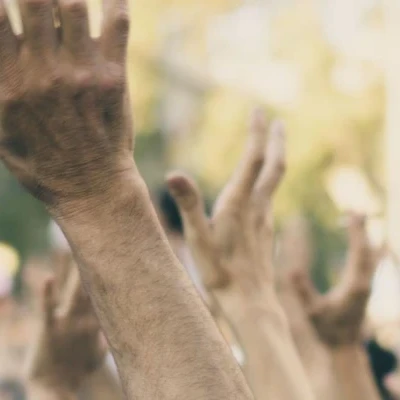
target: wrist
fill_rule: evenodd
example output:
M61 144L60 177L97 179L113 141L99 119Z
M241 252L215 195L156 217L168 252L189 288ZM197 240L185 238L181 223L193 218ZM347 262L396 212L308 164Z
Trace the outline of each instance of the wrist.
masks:
M358 343L352 343L354 344L341 345L343 346L330 347L329 351L332 357L333 362L338 365L345 367L354 365L354 363L366 363L368 362L366 354L362 344Z
M242 306L238 310L236 314L233 318L233 324L239 327L244 325L253 324L257 324L261 320L268 320L272 327L274 326L289 331L289 327L287 319L282 307L275 298L271 297L268 301L262 301L262 302L251 300L243 300Z
M111 209L117 207L121 207L122 203L133 205L135 200L140 197L143 198L148 195L146 185L141 176L134 165L120 173L113 176L103 187L101 191L92 191L88 188L86 195L75 199L70 199L58 202L56 205L49 207L50 214L60 223L74 223L74 221L88 220L95 220L102 217Z

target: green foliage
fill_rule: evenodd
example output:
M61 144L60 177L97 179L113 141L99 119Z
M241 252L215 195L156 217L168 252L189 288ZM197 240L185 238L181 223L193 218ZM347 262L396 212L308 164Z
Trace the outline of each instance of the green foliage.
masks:
M351 164L359 169L379 196L384 196L381 179L383 166L381 147L384 103L383 78L375 65L365 61L350 60L333 47L326 37L319 17L308 2L295 2L273 18L269 54L274 59L291 65L299 75L300 90L295 102L287 106L264 104L270 116L277 115L286 122L288 133L288 174L277 196L275 206L278 223L289 215L300 212L308 216L312 222L316 249L314 276L321 291L326 289L331 275L329 271L333 261L344 257L343 232L338 232L337 221L340 213L328 195L325 182L328 171L343 164ZM141 171L151 187L159 186L168 167L182 167L194 173L202 182L207 193L214 195L230 175L241 154L247 131L247 116L256 99L233 88L211 84L201 95L196 120L186 135L164 135L165 126L161 126L159 110L167 84L171 84L170 75L164 63L167 26L178 19L187 28L183 36L179 55L207 76L207 41L208 29L214 18L241 2L234 0L223 0L200 3L194 0L153 0L149 2L133 0L131 8L133 19L129 52L128 68L134 103L135 128L137 135L135 154ZM0 239L14 245L23 256L45 249L47 240L46 229L48 217L40 204L25 193L5 171L0 169ZM359 90L345 92L334 82L335 71L343 64L351 64L368 82ZM366 26L379 24L379 15L369 14L366 18Z

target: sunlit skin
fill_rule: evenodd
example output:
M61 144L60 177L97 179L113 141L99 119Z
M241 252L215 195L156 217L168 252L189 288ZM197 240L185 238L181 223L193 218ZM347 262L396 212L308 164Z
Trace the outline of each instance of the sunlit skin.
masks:
M276 281L279 299L283 307L288 319L291 333L303 364L308 375L314 392L317 398L323 398L327 400L334 400L338 399L337 384L333 375L331 357L326 347L319 339L313 327L294 287L291 278L293 272L298 270L308 272L311 268L314 250L312 242L310 227L306 219L300 216L296 216L286 220L279 238L279 251L276 272Z
M345 400L378 400L380 396L374 382L362 343L362 330L366 308L370 292L371 281L375 270L377 254L372 248L368 241L364 217L354 214L349 217L348 235L349 239L349 249L347 261L340 282L327 295L322 295L317 292L305 270L298 270L293 275L293 283L306 312L320 339L327 347L332 357L334 371L341 393L341 397Z
M15 37L5 10L4 0L0 0L0 123L1 128L0 155L7 167L28 191L42 201L65 233L78 263L82 279L116 360L126 399L230 399L234 400L251 399L252 395L236 362L184 270L175 257L159 224L146 187L132 157L133 143L131 106L127 90L125 57L129 28L128 6L124 0L105 1L100 38L90 38L86 3L81 0L20 0L24 36ZM74 393L57 393L58 388L41 385L41 398L73 398ZM53 20L55 6L62 25L56 31ZM46 292L50 297L51 290L47 286Z
M314 398L311 387L295 348L283 310L277 298L272 265L273 234L272 217L272 197L284 174L285 168L285 137L283 125L278 122L273 123L269 130L262 110L256 110L252 116L249 137L244 156L236 171L219 196L211 217L206 216L199 189L191 179L178 172L170 174L167 179L171 194L175 197L183 217L186 238L197 264L202 272L203 280L213 299L217 302L236 333L246 355L244 370L247 379L257 399L305 400Z

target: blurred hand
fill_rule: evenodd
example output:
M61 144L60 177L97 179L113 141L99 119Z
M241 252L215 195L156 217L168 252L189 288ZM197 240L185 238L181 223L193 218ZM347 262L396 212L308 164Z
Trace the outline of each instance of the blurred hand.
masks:
M348 230L350 248L347 261L342 278L338 285L326 295L320 295L313 286L307 272L301 269L295 272L293 282L308 315L320 338L324 343L333 348L346 345L356 344L360 342L365 312L370 292L371 281L375 270L376 256L368 241L365 226L365 218L357 215L351 215Z
M29 367L29 377L32 381L39 382L52 387L57 387L73 391L77 390L83 381L93 372L102 365L106 352L106 347L102 339L99 323L92 309L90 300L82 286L77 268L73 267L70 271L68 278L65 282L63 290L57 293L56 281L60 282L65 278L61 276L47 281L43 290L43 316L41 329L34 345Z
M0 1L0 156L10 170L31 193L51 207L72 200L97 196L117 176L132 168L132 142L131 119L126 85L125 58L129 26L128 7L124 0L106 1L101 37L95 40L89 36L88 14L85 0L21 0L20 5L24 33L21 38L14 35L5 10L4 0ZM61 27L55 29L54 7L60 17Z
M245 353L244 372L256 399L274 398L285 400L302 400L314 398L311 388L293 344L287 321L276 295L272 264L273 240L272 211L272 197L284 174L285 168L285 138L283 126L277 122L273 123L268 131L264 115L257 110L252 117L251 130L243 160L233 177L224 189L218 199L210 219L206 217L198 189L190 179L181 174L172 174L167 179L171 194L175 197L183 217L185 235L204 280L206 286L232 326Z
M299 351L301 357L306 366L309 362L305 362L305 357L312 357L315 349L319 351L320 343L313 328L310 323L302 305L299 302L298 296L293 287L291 278L293 271L303 271L308 272L312 264L313 248L309 226L307 220L303 217L292 217L284 224L279 241L279 249L278 266L276 270L276 279L278 296L287 316L292 335Z
M195 260L202 273L205 286L211 291L217 290L219 294L233 295L245 301L252 301L266 304L273 287L271 260L272 252L272 236L271 199L285 171L285 141L283 125L276 122L272 124L268 135L267 123L261 111L256 111L252 117L251 128L246 151L243 159L235 174L220 195L214 208L211 218L206 217L199 189L191 179L180 173L173 173L168 176L167 181L171 193L177 201L183 218L185 235ZM229 297L230 306L221 304L231 318L237 311L236 305ZM224 298L218 299L224 303Z
M338 398L338 388L333 374L330 355L326 348L319 339L297 294L291 278L293 271L299 270L308 273L312 265L313 252L314 252L309 223L304 217L298 216L288 220L283 227L279 243L279 262L277 270L277 289L279 298L288 320L291 333L298 352L309 378L317 399L332 400Z

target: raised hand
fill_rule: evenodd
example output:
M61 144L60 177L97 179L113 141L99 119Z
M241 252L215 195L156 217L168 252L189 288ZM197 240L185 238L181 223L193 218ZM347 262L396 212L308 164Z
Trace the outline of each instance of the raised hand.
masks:
M228 291L244 299L264 303L268 301L264 296L270 294L273 285L271 260L272 252L272 196L282 177L285 169L285 140L283 126L277 122L272 124L269 135L265 118L261 111L257 109L252 117L250 133L244 158L236 172L219 197L210 219L206 216L199 190L191 179L180 173L171 173L167 179L170 191L178 203L184 222L185 236L203 276L203 281L209 290L219 290L219 293ZM235 308L227 312L238 313Z
M126 85L125 58L129 27L128 7L124 0L106 1L101 37L96 40L90 37L86 2L82 0L60 0L55 3L51 0L21 0L20 5L24 34L20 37L14 36L4 5L4 0L0 1L0 156L10 170L32 194L42 200L52 209L57 205L66 204L73 200L96 196L108 187L110 181L132 168L132 137L130 108ZM54 7L60 17L61 23L60 28L55 28Z
M349 249L347 262L340 282L326 295L319 294L313 286L308 275L304 270L296 272L293 277L293 282L308 316L320 339L328 348L331 356L334 375L341 393L339 397L345 400L378 400L380 397L374 382L365 352L362 346L362 330L366 308L370 292L371 281L375 270L376 260L376 255L368 241L365 226L365 218L358 215L351 215L349 225Z
M131 115L126 82L125 60L129 26L128 8L125 0L106 0L101 37L96 41L89 34L86 4L84 0L20 0L24 35L20 37L13 35L4 5L4 0L0 0L0 154L8 168L31 193L43 201L65 234L79 265L81 274L116 360L125 394L130 398L197 399L201 398L218 399L222 398L251 399L251 394L239 369L211 318L172 252L157 219L146 187L135 166L132 155ZM57 342L62 345L70 328L76 327L77 331L69 333L79 336L88 321L68 307L61 320L53 312L53 287L51 283L45 289L47 314L44 347ZM96 350L94 336L97 330L93 327L82 340L91 349ZM88 360L81 360L84 371L77 369L82 376L94 365ZM75 384L77 377L73 370L68 380ZM60 355L51 353L50 361L58 361ZM44 359L39 365L48 365ZM76 357L68 352L64 356Z
M297 270L293 276L295 287L314 326L321 340L330 347L334 347L352 344L360 342L366 307L370 293L371 281L376 267L376 255L368 241L365 226L365 217L353 214L350 218L348 232L350 245L347 262L340 283L326 295L320 295L313 286L306 270Z
M43 292L43 304L41 328L30 358L28 368L28 376L31 381L67 392L75 393L89 375L102 365L107 350L101 335L99 323L93 311L90 300L82 286L77 268L73 266L63 288L57 295L55 280L47 280Z
M285 136L282 124L277 122L272 124L268 134L267 124L262 112L258 110L253 115L248 143L243 160L236 172L219 197L210 219L205 214L199 190L193 181L179 173L170 174L167 179L171 194L175 197L183 216L185 235L197 264L203 276L204 282L214 299L218 302L237 335L246 355L244 371L256 398L260 400L274 398L293 400L314 398L291 338L287 322L275 292L272 264L273 232L272 221L272 197L281 180L285 170Z
M332 373L331 360L330 354L324 345L319 339L313 327L294 287L291 279L293 271L303 271L308 274L312 264L313 252L313 244L309 224L303 216L295 216L286 222L280 235L278 264L276 270L277 288L279 299L287 316L292 336L317 398L328 400L338 399L337 384Z

